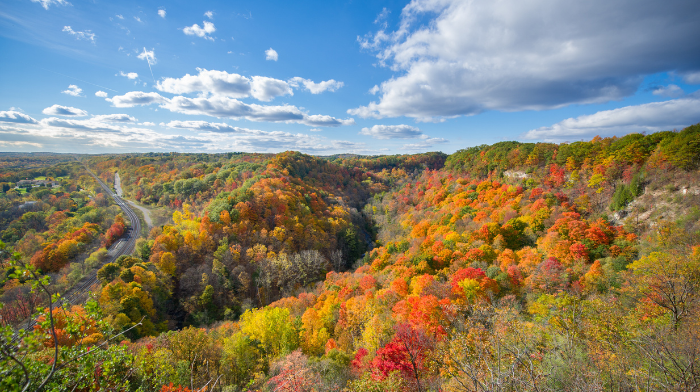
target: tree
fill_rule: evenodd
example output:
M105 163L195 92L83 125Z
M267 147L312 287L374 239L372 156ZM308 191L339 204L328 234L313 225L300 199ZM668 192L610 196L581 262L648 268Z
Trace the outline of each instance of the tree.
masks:
M0 327L0 389L9 391L46 390L92 390L119 389L129 384L129 373L130 359L124 347L109 345L112 341L127 331L117 334L104 321L100 309L94 301L88 302L84 309L75 309L74 312L58 313L60 309L56 307L61 298L51 292L49 276L41 276L36 268L23 262L20 254L7 252L5 244L0 241L0 253L10 253L9 264L12 270L10 277L24 280L32 286L33 290L41 292L46 298L47 308L38 308L36 314L31 317L37 319L37 328L31 332L21 328L15 332L10 326Z
M629 267L637 278L635 282L636 289L652 302L669 312L672 324L676 328L692 307L696 305L698 298L700 286L700 246L696 246L692 253L679 251L653 252L632 263Z

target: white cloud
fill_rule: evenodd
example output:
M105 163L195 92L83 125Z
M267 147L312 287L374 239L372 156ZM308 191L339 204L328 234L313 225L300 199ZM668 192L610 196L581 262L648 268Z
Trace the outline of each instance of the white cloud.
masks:
M77 117L87 116L88 114L87 112L81 109L54 104L51 106L43 109L42 113L48 115L72 116Z
M378 85L374 85L369 91L370 94L375 95L380 91L380 89Z
M133 123L137 122L137 119L133 117L126 114L110 114L108 115L95 115L89 120L93 121L102 122L115 123L113 122L120 123Z
M36 124L37 121L31 117L25 114L15 111L0 111L0 122L20 123L25 124Z
M319 128L312 128L308 131L313 132L320 132L323 130Z
M48 10L51 5L60 5L65 6L72 5L72 4L64 0L31 0L32 2L36 2L41 4L44 9Z
M369 150L365 144L341 140L330 140L320 136L278 131L265 131L235 127L222 123L209 123L202 121L172 121L168 124L160 123L163 127L194 131L192 135L172 134L165 134L143 127L135 127L131 124L115 124L96 120L99 116L86 120L69 120L51 117L34 124L13 124L9 126L0 125L0 147L14 151L49 151L64 152L89 151L93 152L180 151L221 152L225 151L274 152L294 150L315 154L349 153L377 153L377 150ZM144 122L138 125L151 126L156 124Z
M436 144L448 143L448 140L441 138L425 138L424 140L418 143L412 143L403 145L401 149L416 151L421 150L423 151L433 147Z
M129 79L136 79L138 78L138 74L134 72L125 73L121 71L120 71L119 75L125 77L126 77Z
M157 63L157 60L154 54L154 50L148 51L144 46L143 52L140 53L137 57L138 59L145 60L147 61L149 65L153 65Z
M135 16L133 17L137 22L142 23L143 23L141 19L140 18L140 17Z
M293 95L293 91L287 82L267 77L259 76L252 76L251 89L251 95L255 98L261 101L269 101L278 96L289 95Z
M62 31L67 33L75 37L76 39L81 40L86 40L91 41L94 45L95 41L95 37L96 38L95 34L90 31L92 30L79 31L75 31L70 27L72 26L64 26Z
M176 94L183 94L197 92L206 95L210 94L236 98L243 98L251 96L262 101L269 101L278 96L293 95L293 91L288 83L282 80L259 76L246 77L238 74L214 70L209 70L198 68L198 75L187 74L181 78L167 78L157 83L156 88L161 91Z
M156 124L152 122L141 122L143 123L139 123L139 125L146 126L155 126Z
M120 19L121 20L125 19L124 18L123 15L119 14L117 14L116 17Z
M265 51L266 56L266 60L278 61L278 53L273 49L271 48Z
M299 85L303 85L304 88L309 91L313 94L319 94L325 91L329 91L333 92L342 87L345 83L336 81L332 79L316 83L311 80L306 79L299 77L295 77L289 80L289 82L294 88L299 88Z
M159 16L163 18L167 17L166 16L166 10L164 9L160 9L157 11Z
M674 84L671 84L667 86L660 86L656 88L652 91L653 94L665 97L677 97L681 96L685 94L683 90L678 86Z
M211 123L204 121L171 121L164 125L170 128L188 129L192 130L207 131L221 133L229 133L238 132L240 133L251 132L251 130L244 128L236 127L223 123Z
M95 91L95 96L102 98L107 98L109 94L103 91L97 91L96 93Z
M222 96L190 98L182 96L176 96L171 99L166 98L156 93L150 93L134 91L121 96L116 96L105 99L117 107L130 107L141 105L159 104L161 108L167 109L172 112L193 115L204 115L221 118L244 119L251 121L297 123L316 127L320 126L331 127L355 124L352 118L343 120L326 115L308 115L295 106L291 105L267 106L245 103L238 100Z
M684 81L689 84L700 84L700 71L696 72L690 72L682 74L683 78Z
M106 101L111 102L114 107L133 107L139 105L162 104L168 102L167 98L163 97L157 93L153 92L148 93L139 91L133 91L120 96L115 96L111 98L106 98Z
M203 21L203 28L196 24L189 26L183 28L183 32L187 35L196 35L196 36L214 41L213 37L210 36L210 34L216 31L214 24L208 21Z
M370 128L362 128L360 134L370 136L376 139L409 139L422 137L423 133L418 128L403 124L401 125L375 125Z
M76 97L81 96L82 91L81 87L80 89L77 85L69 85L68 89L63 91L62 92L62 93Z
M208 93L236 98L244 98L250 95L251 88L250 86L251 80L238 74L230 74L224 71L210 70L198 68L198 75L193 75L187 74L181 78L167 78L157 83L156 88L161 91L176 94L183 94L197 92Z
M228 151L234 150L239 151L274 152L289 150L295 150L309 153L354 152L367 152L368 150L365 144L339 140L329 140L322 137L303 134L296 134L279 131L265 131L236 127L223 123L210 123L203 121L172 121L167 124L160 124L170 128L179 129L187 129L201 133L197 138L205 138L213 141L216 140L217 150Z
M574 118L569 118L551 126L530 130L522 135L522 139L529 139L549 141L564 141L582 138L591 138L597 135L604 136L620 136L630 133L653 132L665 130L680 129L700 121L700 97L697 93L685 98L624 107L611 110L601 111L591 115L585 115Z
M574 3L554 0L505 0L497 1L413 0L402 11L400 24L395 31L381 30L375 34L359 39L362 48L377 51L379 65L390 67L397 74L379 85L379 100L350 110L350 114L377 118L407 116L423 120L476 114L488 110L510 111L551 109L572 104L598 103L621 99L636 92L645 75L682 69L686 76L700 71L700 29L700 9L695 2L678 2L671 6L661 1L619 0L592 0Z
M211 20L213 19L213 13L212 11L208 11L204 13L204 17L205 16Z

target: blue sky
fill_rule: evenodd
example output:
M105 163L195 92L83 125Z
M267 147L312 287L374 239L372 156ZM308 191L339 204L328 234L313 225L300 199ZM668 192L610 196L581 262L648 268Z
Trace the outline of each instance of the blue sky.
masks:
M181 151L213 152L232 151L271 152L294 150L320 155L338 153L387 154L438 151L449 153L465 147L508 140L561 142L678 128L700 122L700 2L693 0L592 0L585 2L546 0L455 1L449 0L314 2L262 1L217 2L213 1L150 1L4 0L0 12L0 151L114 152Z

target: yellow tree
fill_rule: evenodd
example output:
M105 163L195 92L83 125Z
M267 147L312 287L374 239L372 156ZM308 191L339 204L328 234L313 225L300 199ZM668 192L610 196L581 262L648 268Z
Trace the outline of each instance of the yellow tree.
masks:
M676 329L682 319L687 316L691 308L695 305L698 298L698 289L700 289L700 246L696 246L692 252L653 252L632 263L629 267L634 273L634 283L636 288L653 303L669 312L673 324Z

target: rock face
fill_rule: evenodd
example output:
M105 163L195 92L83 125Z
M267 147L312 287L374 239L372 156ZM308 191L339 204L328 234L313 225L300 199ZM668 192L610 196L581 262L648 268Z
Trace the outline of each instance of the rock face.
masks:
M530 177L530 175L526 173L521 171L508 170L503 173L505 177L521 179L526 179Z
M623 209L612 214L612 222L616 224L629 224L633 226L651 228L655 226L659 220L669 220L674 221L684 216L688 211L689 206L700 206L700 186L690 185L692 186L680 186L676 188L678 190L668 189L657 189L652 191L648 189L641 195L630 203Z

